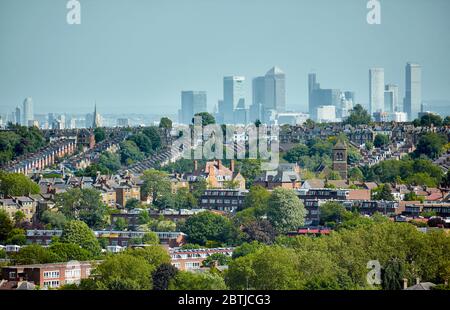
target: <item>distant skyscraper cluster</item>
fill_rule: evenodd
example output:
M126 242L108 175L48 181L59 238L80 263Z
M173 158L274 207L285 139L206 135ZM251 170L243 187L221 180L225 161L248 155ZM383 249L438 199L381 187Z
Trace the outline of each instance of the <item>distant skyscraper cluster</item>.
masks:
M385 84L385 74L383 68L371 68L369 71L369 101L370 111L376 121L411 121L417 118L422 110L421 81L421 72L422 68L419 64L407 63L406 67L405 88L405 96L403 100L403 105L400 105L399 94L400 93L398 85L392 84Z
M273 67L263 76L257 77L252 80L252 103L249 107L246 102L246 78L242 76L227 76L223 78L223 99L219 101L214 113L218 123L231 124L245 124L259 120L266 123L275 122L277 117L286 111L286 77L284 72L278 67ZM179 119L180 123L191 124L194 114L207 111L207 97L206 92L183 91L181 98L181 108L179 111Z
M310 118L315 121L320 122L337 122L348 116L355 103L355 93L351 91L342 91L338 89L323 89L317 81L317 76L314 72L308 75L308 87L309 109Z

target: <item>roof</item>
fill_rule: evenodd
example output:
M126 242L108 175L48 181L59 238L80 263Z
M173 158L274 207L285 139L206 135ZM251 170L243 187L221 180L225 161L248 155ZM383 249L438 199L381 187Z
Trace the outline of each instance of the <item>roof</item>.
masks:
M371 198L371 194L370 190L358 189L356 190L351 190L349 191L348 200L370 200Z
M275 66L269 70L266 74L267 75L280 75L285 73L279 68L280 67Z
M423 282L407 288L404 290L431 290L432 287L436 286L436 284L429 282Z

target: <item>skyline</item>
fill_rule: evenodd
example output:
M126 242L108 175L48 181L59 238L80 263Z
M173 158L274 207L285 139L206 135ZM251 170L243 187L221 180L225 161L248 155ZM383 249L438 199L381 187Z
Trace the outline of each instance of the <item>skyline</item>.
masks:
M102 112L120 113L125 105L129 112L176 114L179 107L180 92L184 90L205 90L208 94L208 111L212 111L223 93L222 77L233 75L246 77L246 106L250 105L252 98L251 80L265 73L267 69L277 65L286 73L286 110L308 111L308 73L316 71L322 84L328 87L355 91L358 102L368 108L369 96L367 69L374 67L385 67L385 84L399 84L400 102L405 94L404 65L408 62L417 62L423 66L423 100L450 100L448 89L450 70L450 39L444 39L450 24L444 13L450 9L450 2L443 0L424 1L414 0L382 3L382 25L368 25L365 21L367 10L364 1L353 0L338 4L328 1L265 1L257 7L254 0L243 3L234 0L226 2L197 0L184 3L176 0L143 2L137 1L135 6L128 6L124 3L114 3L105 11L105 1L82 2L82 24L74 26L65 24L66 5L57 5L48 0L33 3L5 0L0 5L0 37L4 43L0 57L0 109L0 113L9 113L27 97L33 97L36 113L61 112L90 112L95 101ZM237 22L229 23L225 17L235 13ZM254 23L257 19L271 20L271 23ZM409 23L415 17L416 24ZM334 32L329 32L332 23Z

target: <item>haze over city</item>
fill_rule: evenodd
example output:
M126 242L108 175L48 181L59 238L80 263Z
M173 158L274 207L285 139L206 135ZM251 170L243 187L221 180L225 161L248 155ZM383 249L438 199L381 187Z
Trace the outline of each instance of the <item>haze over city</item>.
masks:
M82 20L80 25L67 25L65 2L47 1L2 0L0 7L0 114L10 113L29 96L33 98L35 113L61 112L74 113L92 112L95 101L101 113L131 113L176 114L180 106L180 93L184 90L202 90L208 93L208 110L212 111L223 96L223 76L237 75L246 77L246 106L251 104L252 78L263 75L276 64L286 73L286 106L287 110L308 111L308 73L315 72L323 87L355 91L357 103L369 106L368 69L382 66L385 70L385 82L399 85L401 99L405 91L405 65L409 60L422 66L423 101L436 100L450 100L448 87L450 72L450 40L447 32L450 22L446 15L450 8L450 2L446 0L421 1L417 0L386 1L382 3L382 19L380 25L369 25L366 21L366 1L357 0L339 1L258 0L238 1L175 0L153 1L105 1L82 1Z

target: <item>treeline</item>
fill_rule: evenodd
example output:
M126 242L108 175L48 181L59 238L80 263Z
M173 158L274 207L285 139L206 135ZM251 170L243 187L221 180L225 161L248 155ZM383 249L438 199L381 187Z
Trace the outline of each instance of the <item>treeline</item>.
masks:
M124 141L120 143L120 149L118 153L105 152L101 154L98 162L89 166L86 169L77 171L76 176L88 176L95 177L98 171L102 174L112 174L117 172L123 166L127 166L144 159L155 153L161 146L162 142L158 127L146 127L131 135ZM95 132L96 140L98 142L104 140L104 134L101 129Z
M46 145L47 143L42 133L38 128L34 127L28 127L17 125L9 124L6 131L0 131L0 165L4 165L15 158L22 155L35 152Z

